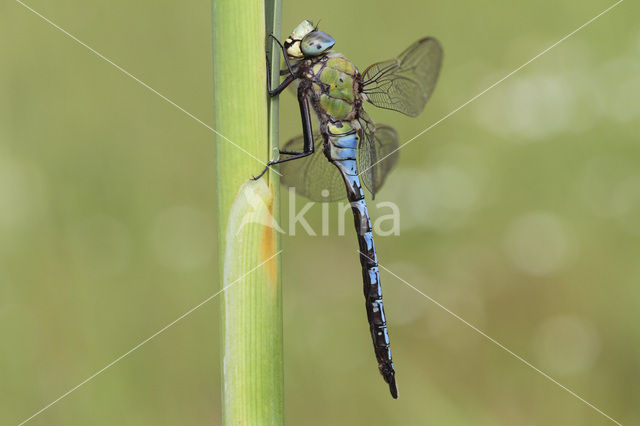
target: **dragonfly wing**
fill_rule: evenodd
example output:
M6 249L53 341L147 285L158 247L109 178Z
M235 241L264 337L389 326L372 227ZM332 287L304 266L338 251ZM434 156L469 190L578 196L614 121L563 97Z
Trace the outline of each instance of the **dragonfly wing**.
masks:
M392 128L386 125L374 125L364 122L362 126L362 136L358 152L358 169L362 180L367 189L371 192L373 199L382 186L387 176L397 162L398 156L398 139L396 131Z
M437 80L442 61L443 53L439 42L434 38L427 37L416 42L394 59L376 63L368 67L362 75L362 89L368 101L378 107L397 111L413 117L420 114L432 93Z
M324 202L337 201L346 198L345 184L338 169L328 161L323 152L323 136L317 131L313 136L315 143L314 147L315 151L312 155L280 164L281 183L290 188L294 188L297 193L314 201ZM285 151L302 152L304 139L301 135L288 141L282 149Z

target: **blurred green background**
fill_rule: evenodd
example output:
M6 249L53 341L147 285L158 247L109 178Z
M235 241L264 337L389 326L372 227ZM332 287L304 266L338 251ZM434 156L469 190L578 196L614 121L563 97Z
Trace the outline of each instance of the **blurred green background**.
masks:
M380 263L624 424L640 424L640 261L640 146L637 139L640 114L640 7L628 0L401 150L399 166L375 201L395 201L401 209L401 235L377 238ZM7 0L0 9L0 424L17 424L216 291L215 177L212 133L15 2ZM346 236L310 237L301 228L283 240L286 416L289 425L610 425L607 419L384 271L382 279L401 399L392 401L376 368L366 324L355 238L348 218ZM416 119L369 107L372 118L394 126L404 142L614 3L603 1L476 2L444 1L292 2L284 0L283 34L308 17L337 39L336 48L360 67L395 55L424 34L438 37L445 48L445 61L438 86L425 112ZM31 421L32 425L187 425L220 424L218 301L212 301ZM97 3L31 0L32 7L207 123L213 123L210 2L116 1ZM299 116L293 95L282 96L282 142L300 132ZM315 229L320 229L321 209L317 204L306 217ZM287 221L288 199L283 197L283 220ZM372 216L388 213L372 205Z

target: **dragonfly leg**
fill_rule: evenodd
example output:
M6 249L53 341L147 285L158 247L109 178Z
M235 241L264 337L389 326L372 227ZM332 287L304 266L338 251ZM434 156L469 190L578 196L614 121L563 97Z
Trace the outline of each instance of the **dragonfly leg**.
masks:
M294 76L294 73L291 66L289 62L288 56L286 52L284 45L272 34L267 35L272 38L280 47L286 64L290 74Z
M269 96L273 97L278 95L288 87L296 78L295 76L291 75L287 76L287 77L279 86L272 90L271 89L271 79L269 78L270 74L269 72L267 80L267 85Z
M298 93L298 97L302 122L304 142L302 152L280 151L281 153L293 156L269 161L266 166L259 175L253 177L253 180L257 180L265 174L269 167L273 165L306 157L314 153L314 146L313 131L311 121L309 103L304 90L305 89L299 88Z
M290 64L284 47L280 41L276 37L271 34L268 35L275 40L281 48L287 67L287 70L281 70L279 75L289 74L281 84L276 88L272 90L271 85L271 65L268 54L266 58L267 62L267 84L268 92L271 97L278 95L292 83L297 77L292 68Z
M309 152L303 152L280 151L279 150L280 154L293 155L289 157L276 160L269 161L266 166L260 174L252 178L253 180L257 180L264 175L270 166L277 164L283 163L289 161L298 159L303 158L310 155L314 153L314 149Z
M307 156L313 154L313 150L312 152L303 152L293 156L281 159L276 160L272 160L267 163L266 166L259 175L252 177L253 180L257 180L261 178L272 165L278 164L293 160L299 159Z

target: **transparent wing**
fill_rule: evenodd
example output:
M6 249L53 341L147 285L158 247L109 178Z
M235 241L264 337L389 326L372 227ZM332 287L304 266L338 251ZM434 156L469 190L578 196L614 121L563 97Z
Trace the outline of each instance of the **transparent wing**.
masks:
M387 176L396 163L398 158L398 139L396 131L391 127L384 125L373 125L364 121L362 128L363 137L361 139L358 151L358 168L361 179L365 186L371 192L373 199L382 186Z
M315 151L312 155L280 164L281 183L288 187L295 188L297 193L314 201L327 202L340 200L346 198L346 191L344 182L337 168L329 162L323 152L323 138L320 133L314 133L314 145ZM300 135L286 143L282 150L289 151L302 152L304 137Z
M365 70L362 77L363 91L369 102L378 107L397 111L413 117L420 114L432 93L438 77L443 55L442 48L436 39L428 37L416 42L403 52L397 58L373 64Z

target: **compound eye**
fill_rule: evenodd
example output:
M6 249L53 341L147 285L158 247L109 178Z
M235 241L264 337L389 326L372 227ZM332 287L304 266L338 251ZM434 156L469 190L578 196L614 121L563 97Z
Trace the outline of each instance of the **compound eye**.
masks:
M326 33L318 31L313 31L303 38L301 45L301 49L303 53L307 56L317 56L323 53L329 49L334 46L335 42L333 38Z

